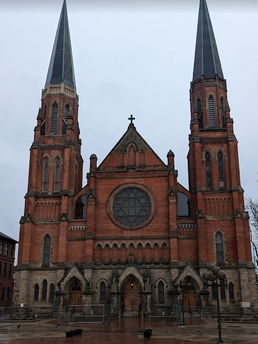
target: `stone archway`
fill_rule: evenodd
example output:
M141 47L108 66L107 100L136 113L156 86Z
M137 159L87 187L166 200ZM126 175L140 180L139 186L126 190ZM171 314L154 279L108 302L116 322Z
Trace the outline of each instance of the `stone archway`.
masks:
M65 306L72 305L82 305L83 303L83 286L80 280L75 277L74 277L70 279L69 279L65 285L64 288L64 296L63 303Z
M130 275L126 277L122 284L121 289L121 300L123 313L125 316L128 315L134 316L138 315L140 310L142 307L142 289L141 284L137 278L134 275L130 274Z

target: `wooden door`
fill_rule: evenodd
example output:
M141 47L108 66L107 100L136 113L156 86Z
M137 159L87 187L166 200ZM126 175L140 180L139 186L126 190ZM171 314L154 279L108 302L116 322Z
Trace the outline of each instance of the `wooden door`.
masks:
M82 303L82 293L80 284L77 282L76 282L71 286L69 294L69 304L72 305L81 305Z
M191 312L196 310L196 291L193 289L188 289L190 290L185 290L183 293L183 303L186 312Z
M139 311L141 302L141 290L139 284L134 280L130 280L126 285L124 291L124 311Z

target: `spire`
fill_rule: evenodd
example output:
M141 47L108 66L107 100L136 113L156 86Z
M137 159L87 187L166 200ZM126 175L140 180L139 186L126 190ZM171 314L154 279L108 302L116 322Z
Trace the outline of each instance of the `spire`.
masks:
M74 72L71 43L69 28L67 12L66 0L64 0L59 21L55 39L52 53L49 66L45 87L49 84L59 84L63 82L68 86L72 88L76 88Z
M199 14L197 30L196 48L195 53L195 58L193 76L193 81L195 81L203 75L209 77L214 77L216 74L223 79L224 79L223 73L221 65L218 51L214 34L211 21L209 14L207 5L206 0L200 0Z

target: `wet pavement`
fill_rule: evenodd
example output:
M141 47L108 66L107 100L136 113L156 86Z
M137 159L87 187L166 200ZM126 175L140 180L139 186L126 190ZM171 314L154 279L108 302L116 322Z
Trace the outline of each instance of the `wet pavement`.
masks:
M102 324L74 324L58 326L56 320L43 320L23 322L20 327L20 322L0 323L0 343L11 344L50 344L75 343L80 344L84 343L95 344L194 344L200 343L205 344L218 342L218 333L216 319L186 318L186 326L181 327L173 323L171 319L153 318L130 318L125 317ZM225 344L250 344L258 343L258 324L236 323L222 323L222 338ZM67 338L65 333L76 328L82 329L82 334ZM144 329L152 329L152 335L150 339L144 337Z

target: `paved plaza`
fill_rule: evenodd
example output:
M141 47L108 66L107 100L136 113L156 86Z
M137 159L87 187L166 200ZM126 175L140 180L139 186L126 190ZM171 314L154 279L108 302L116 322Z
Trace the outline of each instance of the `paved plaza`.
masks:
M58 326L56 321L50 320L42 320L27 322L23 322L20 327L20 322L6 323L4 322L0 323L0 343L11 344L48 344L75 343L80 344L84 343L95 344L175 344L192 344L201 343L205 344L218 342L218 333L216 319L208 319L202 320L198 318L186 318L186 327L180 327L173 323L170 319L152 318L129 318L126 317L102 324L70 324L69 326L63 325ZM224 343L233 344L239 343L244 344L258 343L258 324L236 323L222 323L222 338ZM83 330L81 335L77 335L70 338L66 338L66 332L79 327ZM144 330L148 328L152 329L152 335L150 339L144 338Z

